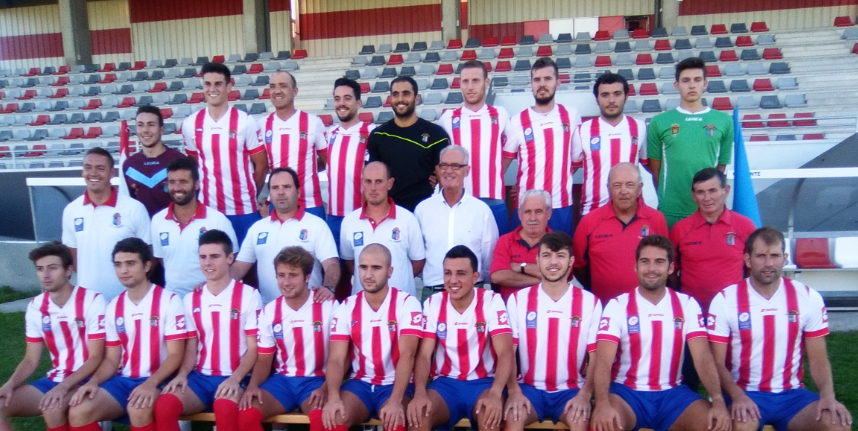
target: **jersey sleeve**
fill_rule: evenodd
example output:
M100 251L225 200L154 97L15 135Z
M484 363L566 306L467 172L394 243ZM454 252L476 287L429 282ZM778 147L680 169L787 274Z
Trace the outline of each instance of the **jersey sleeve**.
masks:
M436 122L437 125L444 129L445 132L450 136L452 136L452 115L453 109L449 109L444 111L440 117Z
M43 333L41 323L42 316L38 306L34 300L40 297L38 296L30 301L30 302L25 313L25 331L27 343L41 343L43 340Z
M325 127L321 119L317 116L315 116L313 121L313 125L314 131L313 130L314 146L318 153L325 154L327 153L328 143L326 139L325 131Z
M354 304L354 297L348 299L334 312L334 316L331 322L331 334L330 339L331 341L350 342L351 336L349 328L351 323L350 320L352 310L354 306L361 306L358 304Z
M508 297L506 306L508 314L508 318L510 323L511 332L513 339L513 344L518 345L519 330L518 323L519 316L517 300L517 294L513 294Z
M95 294L94 295L85 313L86 336L87 340L105 340L105 309L106 307L103 295Z
M624 331L626 316L624 309L616 298L609 301L603 312L598 325L597 341L608 341L617 344L619 344Z
M188 338L193 338L197 337L197 330L193 310L192 299L195 291L191 291L182 299L183 309L185 316L186 316L185 323L187 335Z
M523 144L524 138L521 127L515 119L511 118L506 128L506 141L502 148L502 154L504 158L517 158L521 144Z
M669 232L667 224L666 219L662 213L656 209L653 209L652 222L652 231L650 232L657 234L665 236L669 236Z
M718 165L727 165L731 163L733 151L733 144L734 132L733 123L728 116L725 126L725 131L722 137L718 161Z
M662 146L663 144L658 127L657 121L650 121L649 127L647 129L647 145L646 143L648 160L662 160Z
M582 141L581 136L581 129L582 125L575 128L572 136L571 153L572 168L579 168L583 166L584 154Z
M235 261L250 263L256 262L257 258L255 251L255 245L252 241L256 241L259 232L255 222L248 230L236 256Z
M596 350L597 342L597 338L603 312L603 307L601 302L598 298L594 296L594 304L590 321L590 325L588 329L587 346L587 352L593 352Z
M728 319L726 298L723 291L715 295L710 304L706 323L709 341L714 343L727 344L730 342L731 331Z
M396 318L399 328L399 336L415 336L422 339L423 329L423 313L419 301L413 296L407 295L403 301L402 306L398 308Z
M379 143L380 137L374 130L369 136L367 140L366 150L368 158L367 157L367 162L380 161L381 159L381 155L379 149Z
M349 238L350 232L345 228L346 222L350 221L351 217L347 215L343 220L343 226L341 227L339 240L340 244L340 257L344 260L350 260L354 261L355 259L353 243L351 238Z
M647 164L648 160L647 130L647 126L645 122L641 121L637 121L638 127L638 136L637 136L639 144L638 155L641 164Z
M573 255L574 257L573 268L583 268L588 265L587 254L590 231L589 224L589 217L585 216L579 223L579 225L575 230L573 237Z
M170 300L167 305L167 319L166 324L167 328L164 334L164 338L168 341L182 340L191 336L188 331L188 318L185 314L185 309L179 296L174 294L170 296Z
M257 342L258 354L274 354L276 350L276 346L273 331L273 325L274 303L270 306L266 306L259 315L258 322Z
M423 307L423 338L436 339L437 328L439 311L439 307L434 300L438 298L433 295L428 298ZM445 304L439 304L442 306Z
M262 306L261 296L258 290L245 284L245 288L250 289L251 293L248 302L246 310L242 311L246 313L245 327L244 325L245 335L256 337L258 328L258 319Z
M696 338L703 337L707 337L706 320L699 303L693 298L688 295L685 299L684 308L685 318L684 329L686 341Z
M121 346L120 339L119 339L115 321L116 317L115 314L116 304L119 299L115 298L107 305L105 317L105 334L106 346L110 346L114 347Z
M316 258L321 262L333 258L338 258L338 255L335 240L330 229L325 222L320 220L318 224L319 228L318 229L319 233L316 238L316 242L314 252Z
M500 237L493 250L493 254L489 272L489 276L493 273L505 269L510 269L510 257L508 243L505 239L505 237Z
M142 240L147 244L152 244L151 229L151 221L148 212L143 204L138 201L131 201L136 204L132 207L131 214L133 218L135 227L134 229L136 237Z
M420 225L415 217L412 215L410 218L410 229L408 229L408 239L409 243L408 248L408 258L413 261L425 259L426 258L424 241Z
M182 130L183 142L186 154L190 156L194 156L198 155L198 148L196 143L194 126L193 122L198 114L194 113L185 119L182 124Z
M241 249L237 236L234 229L232 225L226 217L221 214L220 221L218 229L226 233L229 238L234 246L234 248L238 248L238 252L240 253ZM211 208L208 208L207 211L215 211Z
M808 317L804 327L804 338L813 338L825 336L829 334L827 309L821 296L816 290L809 289Z
M163 259L165 257L165 253L161 244L160 235L156 226L155 218L162 214L160 212L155 215L150 223L150 228L152 251L154 257Z
M487 313L487 321L488 331L491 337L504 334L512 334L510 323L509 315L500 295L490 291L485 292L489 295L490 299L488 306L490 313Z
M250 155L254 155L265 150L264 142L262 138L259 125L255 119L249 115L247 115L245 134L245 140L244 144L246 149Z
M77 248L74 221L74 217L70 208L71 204L63 209L62 222L62 243L71 248Z

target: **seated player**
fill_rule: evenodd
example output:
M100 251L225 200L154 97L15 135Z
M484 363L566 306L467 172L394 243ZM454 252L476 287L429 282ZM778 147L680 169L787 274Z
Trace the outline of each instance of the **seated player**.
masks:
M8 380L0 389L0 430L7 431L11 429L6 422L6 417L43 416L47 427L48 431L68 431L67 414L69 400L81 383L97 369L102 360L104 352L104 323L105 303L101 294L70 284L73 262L71 250L60 242L50 242L33 249L29 254L29 259L34 263L39 281L45 291L31 300L25 313L26 345L24 357ZM45 377L25 385L25 381L34 373L40 362L44 343L47 347L51 360L51 367Z
M447 252L443 262L444 291L431 295L425 304L423 319L425 326L414 368L415 395L408 407L408 422L412 430L428 431L434 429L450 431L461 418L468 417L478 430L498 430L502 418L504 386L512 374L515 366L514 356L505 353L513 350L512 336L506 309L500 295L486 289L474 288L480 277L477 257L467 246L457 245ZM426 382L430 376L430 367L433 380L427 386Z
M527 424L548 419L566 424L572 431L587 431L591 407L590 400L593 390L593 373L584 370L592 370L598 327L602 312L601 302L595 295L573 285L567 280L574 261L572 239L563 232L551 232L542 237L537 245L536 263L541 276L541 284L519 290L506 301L514 339L517 345L521 373L518 381L511 379L508 385L509 398L505 410L505 431L522 431Z
M413 387L410 383L415 356L423 328L422 313L418 299L388 284L393 269L389 250L381 244L374 243L364 246L358 257L358 274L363 290L347 298L338 309L332 322L330 350L326 371L328 401L323 410L323 423L326 430L347 431L349 427L367 421L371 416L380 419L386 431L404 431L406 424L405 409L413 394ZM352 375L343 383L349 355L351 360Z
M826 349L825 336L829 333L827 312L821 294L799 282L782 276L782 270L787 258L783 234L776 229L765 227L752 232L745 243L744 260L751 276L721 291L711 302L708 320L709 337L724 392L732 400L733 431L758 430L764 425L773 425L777 431L845 431L851 429L852 419L850 412L835 398L831 368ZM816 394L804 388L802 381L805 348L812 379L820 393Z
M261 419L293 411L297 408L311 417L311 425L321 425L321 410L327 398L327 390L325 386L325 364L330 336L330 326L338 304L332 300L317 302L315 297L325 290L310 291L309 284L315 260L314 256L299 246L285 247L274 259L277 283L282 296L264 307L259 317L258 357L249 383L240 403L239 424L242 431L262 431ZM276 358L275 374L271 375L272 365Z
M206 278L205 284L184 297L184 309L188 319L189 336L182 365L175 377L168 383L156 404L156 418L159 431L179 431L178 417L211 409L215 412L215 423L219 431L238 431L238 402L243 395L242 379L250 373L257 358L257 314L261 307L261 299L257 290L231 278L229 268L234 259L233 245L228 235L220 230L209 230L199 237L199 252L200 266Z
M594 381L595 405L590 427L600 431L651 428L657 431L698 431L702 430L727 431L731 425L717 376L717 372L706 338L706 322L698 304L693 298L666 287L667 277L673 270L674 246L666 237L659 235L648 235L641 240L635 251L635 269L640 286L609 301L600 319L595 363L592 369ZM686 342L702 382L712 399L711 403L681 383L681 372Z
M154 261L149 245L139 238L127 238L118 242L112 251L116 276L127 289L107 304L105 320L106 344L105 358L90 380L77 391L70 401L69 422L73 431L102 431L99 422L120 419L127 415L130 420L132 431L154 431L161 428L154 423L153 406L160 393L161 384L181 366L187 334L185 317L180 299L177 295L149 282L146 277Z

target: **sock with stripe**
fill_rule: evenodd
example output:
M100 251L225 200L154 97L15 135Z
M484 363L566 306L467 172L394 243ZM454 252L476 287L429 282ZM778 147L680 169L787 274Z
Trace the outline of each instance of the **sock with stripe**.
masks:
M184 409L183 402L175 395L171 393L167 394L162 394L157 400L154 407L155 422L157 431L180 431L179 423L179 419Z
M236 402L228 399L216 399L213 404L213 411L215 415L215 424L218 431L238 431L238 406Z
M69 430L72 431L100 431L102 430L99 422L94 422L78 427L73 426L69 426Z
M137 426L131 425L130 428L131 431L156 431L155 422L153 421L146 425L141 426Z
M47 427L47 431L70 431L70 427L68 423L55 427Z
M243 431L262 431L263 429L261 422L264 418L262 413L257 407L250 407L246 409L238 411L238 426Z

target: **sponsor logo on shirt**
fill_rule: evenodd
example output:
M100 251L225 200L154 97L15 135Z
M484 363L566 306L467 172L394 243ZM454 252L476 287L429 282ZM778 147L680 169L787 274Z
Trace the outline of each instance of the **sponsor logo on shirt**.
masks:
M338 320L335 316L334 318L332 318L331 326L332 328L336 328Z
M533 129L530 127L529 127L524 130L525 140L526 141L533 141L534 139Z
M159 235L160 242L161 246L168 246L169 244L169 233L167 232L161 232Z
M608 330L610 326L610 318L608 317L602 317L600 321L599 326L599 330Z
M302 131L301 131L299 135L299 139L301 140L305 140L307 139L307 135L306 132Z
M751 320L749 312L740 312L738 315L738 324L739 330L751 330Z
M454 117L452 120L452 127L453 129L457 129L460 128L460 118L458 117Z
M419 326L422 327L423 325L423 317L422 312L411 312L411 324L415 326Z
M698 314L698 324L699 328L705 328L706 326L706 319L704 315L702 314Z
M271 130L266 130L264 139L266 144L271 144L273 140L273 131Z
M531 311L526 314L526 329L535 329L537 326L537 312L535 311Z
M364 244L364 237L363 232L354 232L353 235L353 246L356 247L363 246Z
M121 225L121 216L118 212L114 214L112 219L112 223L114 227L120 227Z
M798 323L799 319L799 312L796 310L790 310L788 313L788 319L789 323Z
M399 228L395 228L392 230L391 239L394 241L400 241L400 232Z
M124 319L121 315L120 317L116 317L115 322L117 330L117 333L125 333Z
M634 136L631 139L632 146L637 146L638 144L638 138Z
M633 334L640 333L640 324L638 316L629 316L627 320L628 328L628 332L629 334Z
M508 323L508 316L506 310L501 310L503 311L497 311L498 320L498 324L501 325L507 325Z
M710 315L707 317L706 324L707 328L711 330L714 330L716 325L716 316L714 315Z
M273 335L275 339L283 339L283 337L282 324L278 323L273 326Z
M82 232L84 229L84 218L80 217L79 218L75 218L74 221L75 232Z
M447 325L442 322L438 324L436 331L436 335L438 339L444 340L446 339L447 331Z
M257 241L256 244L259 245L263 245L267 243L268 232L260 232L257 237Z
M306 229L302 229L299 234L299 240L303 242L307 242L308 240L308 230Z
M590 143L590 150L593 151L597 151L601 149L601 138L598 136L591 138Z
M685 121L696 122L700 122L704 120L700 117L692 116L691 117L687 117L686 116Z
M52 331L51 324L51 320L50 316L43 316L42 319L42 328L43 332L50 332Z
M159 316L155 315L150 318L150 326L153 327L158 327L159 325Z

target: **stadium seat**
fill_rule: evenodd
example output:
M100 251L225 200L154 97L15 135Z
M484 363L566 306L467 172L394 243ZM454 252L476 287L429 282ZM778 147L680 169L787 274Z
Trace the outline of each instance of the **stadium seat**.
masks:
M449 83L447 79L445 78L435 78L432 83L430 87L431 90L444 90L448 88L449 88Z
M651 54L647 53L643 54L638 54L636 58L635 64L640 65L650 65L654 64L654 62ZM669 62L672 63L672 61Z
M427 52L423 60L424 63L436 63L441 61L441 59L440 55L436 52Z
M809 112L804 112L802 113L795 113L793 116L793 125L801 127L812 126L817 126L817 122L814 118L814 114Z
M50 116L45 114L41 114L36 117L35 121L29 123L29 126L34 127L42 126L43 125L48 124L51 120Z
M63 98L69 95L69 90L66 88L59 88L55 94L49 96L49 98L55 99L62 98Z
M150 90L147 91L150 93L159 93L167 90L167 86L165 82L156 82Z
M652 31L650 35L651 38L664 38L668 37L668 33L666 29L663 27L657 27L652 30Z
M662 111L660 103L658 99L654 99L650 100L644 100L641 111L644 113L659 113Z
M635 59L632 58L630 54L626 53L621 54L617 54L616 59L615 57L614 65L619 66L630 66L635 64Z
M382 103L381 98L380 96L371 96L366 98L366 103L364 103L364 108L369 109L373 109L382 107Z
M648 40L637 40L635 41L634 50L636 52L647 52L652 51L653 48Z
M308 55L307 50L301 49L297 49L292 53L290 58L293 60L298 60L306 58Z
M512 70L511 62L504 60L503 61L499 61L496 63L494 71L497 72L508 72Z
M617 74L622 76L628 81L633 81L634 79L634 75L632 69L618 69Z
M730 37L719 37L715 39L714 47L719 48L730 48L734 47L734 45ZM699 43L700 39L698 39L698 42L697 47L700 48Z
M797 238L795 241L795 256L794 261L798 267L803 268L827 269L838 268L831 260L831 252L828 238Z
M528 57L532 57L535 55L531 46L520 46L516 52L516 57L521 58Z
M775 141L793 141L797 140L797 139L796 135L792 134L778 134L780 135L776 135Z
M841 38L845 40L858 40L858 28L847 28L842 35Z
M80 109L87 110L91 110L100 108L102 104L102 100L98 98L92 98L94 99L90 99L86 106Z
M107 84L112 83L117 80L116 79L116 74L114 73L109 73L105 75L103 79L96 81L96 83L101 84Z
M612 65L610 56L597 56L595 62L595 66L598 67L609 67Z
M654 46L654 50L659 51L668 51L672 49L670 43L671 42L667 39L658 39L660 40L656 40Z
M640 68L638 72L637 79L640 80L655 80L656 76L654 70L651 68Z
M553 54L552 47L547 45L542 45L544 46L539 46L536 52L536 56L539 57L551 57Z
M574 63L574 67L579 68L589 68L594 67L594 62L592 57L586 56L577 56Z
M31 150L27 152L22 155L24 157L39 157L46 154L47 147L45 144L35 144ZM47 138L47 131L44 129L40 129L36 130L36 135L40 132L44 132L45 137L37 139L42 139ZM33 140L36 138L34 133L34 137L30 139Z
M754 91L774 91L775 89L770 79L766 78L761 78L754 81L753 87Z
M136 104L135 102L134 106L137 107L148 105L152 105L154 103L153 100L152 96L144 95L138 98ZM234 93L238 94L238 90L234 90L229 93L230 96ZM230 102L231 101L237 100L238 97L237 94L235 99L230 98Z
M821 140L825 138L824 134L820 133L816 133L812 134L806 134L802 135L802 140Z
M625 41L620 41L615 44L614 48L614 52L619 53L631 52L631 46L629 42Z
M749 92L752 90L748 84L747 80L743 79L732 79L730 86L730 92Z
M745 70L741 64L727 64L724 68L724 76L741 76L745 75Z
M626 40L630 38L631 36L628 30L624 29L617 29L616 31L615 29L612 38L615 40Z
M421 64L417 69L417 76L430 76L435 74L435 69L432 65L426 64ZM368 69L363 72L366 73L368 78L367 79L371 76L376 77L378 72L373 67L372 72Z
M446 49L450 50L461 49L463 48L463 44L461 39L451 39L448 43Z
M68 102L64 100L59 100L53 104L50 108L49 108L45 110L52 111L60 111L68 108L69 106Z
M763 58L767 60L773 60L780 59L784 58L779 48L774 47L772 48L765 48L763 52Z
M392 120L394 116L393 112L389 111L383 111L385 112L380 112L375 120L375 124L383 124Z
M705 25L695 25L691 27L691 35L694 36L708 35L709 34L707 30Z
M533 35L522 35L518 43L520 45L533 45L537 42L536 41Z
M715 97L712 105L713 109L724 111L732 111L733 107L732 103L729 97Z
M754 109L759 108L759 104L754 96L739 96L735 101L735 105L741 109Z
M68 116L65 114L55 114L47 123L47 125L62 125L67 124L69 123Z
M571 43L573 40L571 33L560 33L557 38L556 41L558 43Z
M504 76L501 76L493 78L491 82L493 87L497 88L502 87L507 87L509 84L508 78Z
M501 37L500 46L513 46L517 44L517 40L516 40L515 36L509 35Z
M759 107L763 109L778 109L783 108L778 97L774 95L761 96L760 106Z
M751 29L751 32L768 32L769 30L766 23L763 21L759 21L761 22L752 22L750 29Z
M754 46L754 43L750 36L746 35L742 36L738 36L736 39L735 46L738 47L750 47Z
M613 51L611 47L608 42L597 42L593 50L593 53L599 54L603 54L612 53ZM630 48L629 51L625 51L630 52Z
M29 100L34 98L37 96L37 92L38 91L30 89L32 90L26 90L23 95L16 98L16 100Z
M384 81L377 81L374 85L371 91L373 93L385 93L390 91L390 87L388 82Z
M439 66L437 73L437 75L451 75L453 72L453 68L451 64L443 64Z
M749 121L752 120L760 120L762 119L761 115L757 114L747 114L742 117L742 128L761 128L765 127L763 121Z
M104 119L101 112L91 112L82 122L87 124L92 123L100 122Z
M70 131L63 139L67 140L78 139L82 139L84 136L84 129L81 127L75 127L70 129Z
M698 37L695 41L694 46L698 49L707 49L715 47L715 45L709 37Z
M807 102L805 98L804 94L787 94L784 100L785 106L789 108L794 108L805 107L807 106Z
M253 100L258 99L259 95L259 93L257 89L247 89L241 97L240 100Z
M575 55L589 55L592 53L590 45L585 43L578 43L575 47Z
M689 50L692 48L691 43L689 39L676 39L674 43L674 48L672 49L679 50Z
M741 55L741 60L744 61L756 61L761 59L759 52L755 49L743 49Z
M460 77L454 77L451 84L450 88L453 89L460 89Z
M469 50L464 50L461 55L460 60L464 62L465 61L476 60L477 58L476 52L477 51L468 49ZM388 62L388 64L393 64L389 62Z
M92 139L100 137L102 133L102 128L100 127L90 127L87 131L87 133L80 138L85 139Z
M247 74L258 74L263 72L264 71L264 67L262 63L253 63L247 71Z
M711 93L726 93L727 89L723 81L719 80L709 80L706 88L706 92Z
M739 61L739 59L735 51L733 50L722 50L719 56L718 61L725 62L730 62Z
M515 75L510 82L510 85L516 87L521 87L529 85L530 81L529 77L526 75ZM589 75L587 75L587 80L589 80Z
M174 94L172 99L167 103L170 104L182 104L187 102L187 95L183 93L176 93L178 94Z
M559 44L555 50L554 53L555 56L571 56L573 53L571 44Z
M447 104L451 104L458 105L463 103L464 102L462 93L460 92L449 92L447 95L445 103Z
M48 133L47 129L38 129L34 130L32 135L28 138L25 140L32 141L37 141L45 139L49 137L49 133Z
M748 33L748 29L745 23L732 23L730 29L730 33L735 34L741 34Z
M333 116L330 114L320 114L319 117L323 123L324 127L330 127L333 123Z
M361 51L360 49L359 55L371 55L375 53L375 49L374 45L363 45Z
M407 53L404 59L404 63L407 64L414 64L422 62L422 56L418 53Z
M835 18L834 22L834 26L839 27L850 27L854 25L854 24L849 16L840 16Z
M650 36L646 29L642 28L636 28L638 29L634 29L631 35L632 39L642 39L649 38Z
M463 48L468 49L472 49L477 48L481 46L481 42L479 38L468 38L465 42Z
M444 62L454 62L459 60L459 53L456 51L452 50L449 50L441 52L441 61Z
M531 69L531 65L530 61L525 59L526 60L517 60L515 64L514 70L517 71L530 71Z
M596 31L595 35L591 40L598 41L606 41L611 39L611 36L609 32L605 30ZM583 37L584 32L579 32L576 36L576 40L580 41L585 40L590 40L589 33L586 33L587 37Z
M403 66L400 70L398 76L407 76L412 77L416 75L416 71L414 67L412 66Z
M368 64L368 59L364 56L357 56L355 57L354 57L351 63L351 66L356 67L364 66Z
M728 32L725 24L713 24L710 29L710 33L714 35L719 34L728 34Z
M387 67L383 69L382 68L382 72L379 76L379 78L384 79L390 79L396 77L398 74L396 68L391 67Z
M675 63L673 56L670 52L665 52L667 53L658 53L655 62L657 64L671 64Z
M643 96L650 96L659 95L657 87L655 83L642 83L640 86L639 94Z
M756 45L762 46L773 45L775 44L775 40L774 35L770 34L761 34L757 37L756 41Z
M66 76L60 76L55 83L54 83L48 85L56 87L60 86L64 86L68 84L69 84L69 78Z
M772 74L786 74L790 73L790 68L786 62L772 62L769 68L768 72Z
M369 83L367 82L360 82L359 85L361 90L361 94L365 94L370 92L371 88Z
M393 52L398 53L410 52L410 47L409 43L405 42L399 42L401 43L397 43L393 51Z

